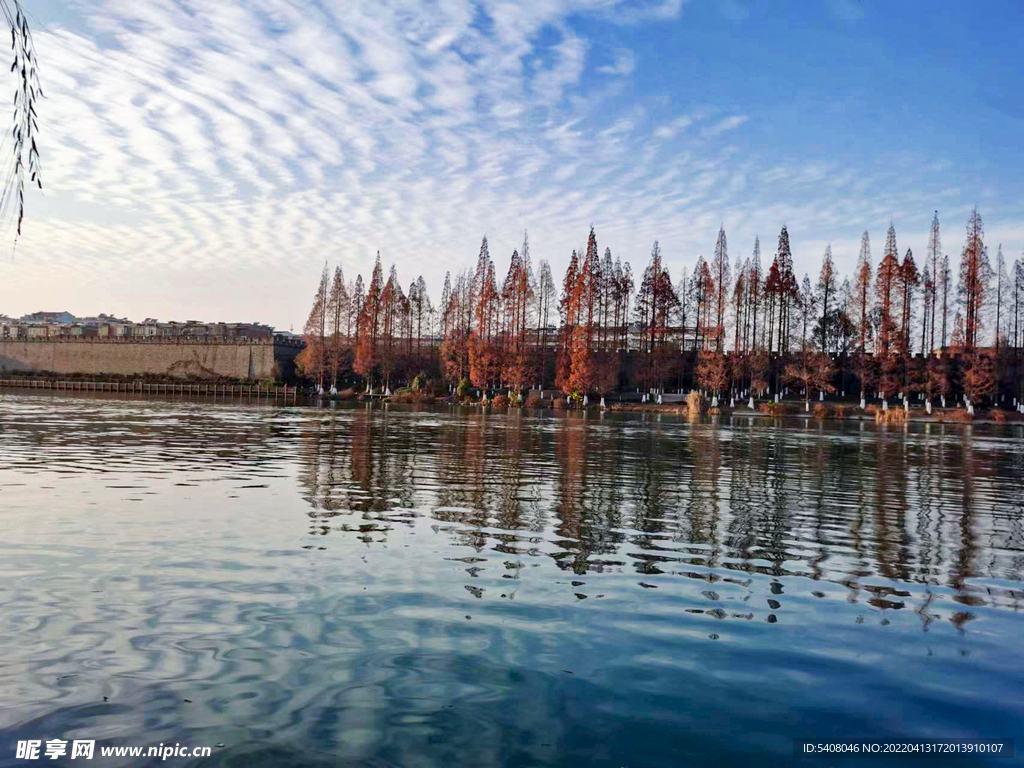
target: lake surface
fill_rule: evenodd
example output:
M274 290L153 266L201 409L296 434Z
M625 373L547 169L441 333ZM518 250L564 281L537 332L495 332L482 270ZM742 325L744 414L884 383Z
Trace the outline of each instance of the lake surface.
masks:
M564 415L357 406L326 409L4 393L0 406L0 766L15 765L16 739L98 739L104 744L143 746L170 743L216 747L207 759L170 758L165 765L553 766L840 765L844 760L794 759L792 738L1017 738L1016 759L962 760L966 766L1021 764L1024 747L1024 429L1016 426L785 422L738 416L715 423L646 414Z

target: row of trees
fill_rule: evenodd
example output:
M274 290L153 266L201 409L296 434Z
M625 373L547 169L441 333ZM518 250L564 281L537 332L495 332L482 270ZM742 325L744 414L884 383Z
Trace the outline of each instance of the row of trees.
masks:
M979 213L970 215L956 279L942 245L939 218L934 216L923 263L919 266L910 248L900 255L895 228L890 224L881 260L875 265L868 232L863 233L855 272L842 280L827 246L815 282L807 274L797 279L788 229L782 227L771 262L764 269L760 241L756 238L749 256L731 265L726 232L720 228L710 261L702 256L674 282L657 241L637 282L629 264L600 249L592 227L585 246L573 251L559 291L546 260L533 267L528 238L512 253L507 273L501 281L484 237L474 268L446 275L440 302L434 306L420 276L404 292L393 267L385 281L379 253L368 285L359 277L347 284L339 266L332 276L325 267L305 331L304 369L323 389L356 376L372 386L406 382L421 372L486 389L507 388L515 393L532 386L554 386L570 395L606 392L628 385L657 389L686 379L712 389L776 391L790 382L827 390L837 383L884 395L928 389L928 378L939 379L950 355L964 359L963 373L984 370L994 392L1000 367L1018 371L1024 346L1024 257L1008 267L1000 245L992 266ZM953 383L967 379L953 371Z
M393 265L385 283L379 253L367 287L359 274L352 283L347 283L341 265L334 268L333 277L325 264L311 311L304 328L305 348L299 360L302 370L313 379L320 390L336 388L340 377L350 378L351 372L371 381L378 376L387 380L400 368L402 374L412 358L433 356L434 312L422 275L411 283L404 293Z

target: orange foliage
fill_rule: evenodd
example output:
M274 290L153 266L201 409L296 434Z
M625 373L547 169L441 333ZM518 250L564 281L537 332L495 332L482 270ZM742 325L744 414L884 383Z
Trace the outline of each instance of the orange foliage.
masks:
M991 354L975 350L968 359L969 368L965 373L963 378L964 392L973 404L985 396L994 394L996 390L996 374L995 363Z
M711 351L701 351L699 355L699 361L696 375L698 384L705 389L719 393L728 386L728 371L725 356L721 352Z
M568 388L562 391L568 393L586 394L593 389L594 381L594 361L587 330L583 326L579 326L573 330L571 348L571 365L570 374L566 383Z

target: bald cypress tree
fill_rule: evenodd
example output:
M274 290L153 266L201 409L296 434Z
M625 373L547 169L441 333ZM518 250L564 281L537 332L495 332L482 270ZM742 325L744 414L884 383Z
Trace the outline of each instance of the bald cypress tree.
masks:
M764 282L760 258L760 249L759 238L755 236L755 242L750 262L750 268L747 282L752 331L751 332L751 348L757 350L761 345L758 335L758 318L761 311L761 305L763 301ZM763 323L762 325L762 337L763 335Z
M1012 294L1012 345L1017 352L1018 356L1024 347L1024 255L1015 261L1013 273Z
M898 274L898 283L900 291L900 333L899 342L901 354L905 356L910 354L914 296L916 287L920 284L920 276L913 257L912 251L909 247L900 266Z
M778 325L779 343L779 353L784 354L789 350L791 335L792 309L794 303L798 300L799 288L795 274L788 230L784 224L780 232L776 257L778 264L779 283L777 288L779 295L779 321Z
M967 234L960 265L959 294L961 303L964 309L964 345L966 350L971 351L978 345L979 332L983 323L982 313L985 303L991 277L991 271L984 242L984 231L981 217L976 208L972 213L967 226Z
M941 344L942 349L945 349L947 345L948 318L950 302L951 270L948 254L944 254L940 262L940 271L937 280L937 284L942 297L941 301L942 305Z
M836 274L830 245L827 244L823 257L817 285L817 294L821 304L821 313L818 331L816 335L821 348L825 352L829 352L828 341L830 320L830 310L834 301L834 295L836 291Z
M356 372L367 380L372 389L374 370L378 363L378 347L382 322L382 295L385 288L379 250L371 278L360 313L360 321L357 325L357 340L354 367Z
M441 316L441 333L442 337L446 337L449 331L449 324L452 318L451 304L452 298L451 276L450 271L446 271L442 292L440 308Z
M869 313L871 308L872 262L869 234L866 230L862 235L860 249L855 277L855 292L859 331L859 348L862 355L866 352L866 343L870 332Z
M711 274L714 281L713 307L714 317L714 324L713 331L715 347L719 352L724 349L725 323L731 277L726 235L724 227L720 227L710 268Z
M1000 242L997 252L995 276L996 283L995 304L995 336L994 345L997 353L999 351L1003 328L1003 309L1006 295L1006 291L1009 281L1006 271L1006 266L1002 250L1002 245Z
M325 263L311 310L304 328L304 338L306 347L302 354L302 364L307 373L317 382L317 391L323 391L329 351L328 346L329 290L330 283L328 268Z
M329 342L328 346L327 357L331 375L331 390L335 392L339 372L343 364L347 346L347 340L344 334L343 318L350 304L350 300L344 278L342 267L338 265L335 270L329 294L327 306Z
M571 372L571 351L573 339L573 332L577 323L579 312L577 288L579 271L579 258L577 253L574 249L563 282L562 294L559 305L559 311L561 319L561 328L559 336L559 349L556 363L555 384L562 392L569 392Z
M935 283L930 262L926 261L922 276L922 294L921 355L927 355L931 351L928 346L929 330L934 338L934 328L932 324L934 316Z
M938 214L935 210L929 235L927 256L932 282L928 298L930 315L930 330L929 351L935 351L935 338L936 320L940 282L938 277L940 273L942 256L941 249L940 224Z

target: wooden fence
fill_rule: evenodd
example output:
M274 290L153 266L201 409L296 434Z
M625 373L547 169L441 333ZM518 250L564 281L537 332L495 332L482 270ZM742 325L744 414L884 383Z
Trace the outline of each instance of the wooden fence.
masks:
M278 386L267 386L259 383L227 384L192 382L180 382L155 383L139 381L102 381L29 378L0 379L0 387L76 392L104 392L117 393L240 398L261 399L297 403L301 394L300 388L286 385Z

